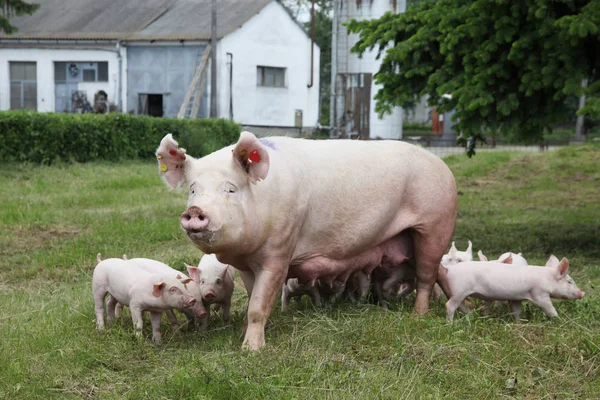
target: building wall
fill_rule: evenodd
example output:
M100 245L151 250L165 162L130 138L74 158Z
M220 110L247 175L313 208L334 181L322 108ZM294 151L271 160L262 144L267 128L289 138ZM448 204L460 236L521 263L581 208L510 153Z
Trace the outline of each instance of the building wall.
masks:
M118 58L116 46L108 45L95 48L85 45L81 45L76 48L68 48L64 46L55 46L39 44L29 44L28 47L0 47L0 110L10 110L10 80L9 63L15 61L25 61L36 62L37 84L37 110L41 112L55 112L55 104L54 62L67 62L71 61L84 62L93 62L104 61L108 62L108 70L109 78L108 82L80 83L78 90L86 90L88 101L93 104L94 95L99 89L107 92L109 102L117 103L116 98L118 90ZM123 60L123 71L126 67L126 49L121 48L120 53ZM122 79L123 95L121 103L124 99L126 79Z
M358 40L358 35L353 34L348 35L346 29L342 24L348 22L352 19L360 20L380 18L386 11L404 12L406 5L406 0L334 0L335 12L338 20L337 29L337 39L333 46L333 51L336 51L336 74L343 73L370 73L375 74L379 69L382 60L376 60L377 50L368 51L360 58L355 53L350 53L350 49ZM381 120L375 111L375 104L374 97L381 86L376 84L374 78L371 87L370 122L370 138L387 138L398 139L402 137L402 128L403 112L401 107L395 107L391 115L385 115ZM338 102L338 115L342 114L341 102ZM397 7L394 9L394 2Z
M127 74L128 78L127 95L127 111L132 111L138 115L138 97L140 93L163 94L163 103L164 117L176 117L187 92L198 64L206 47L206 44L183 44L178 43L129 43L128 48L128 65ZM203 99L199 110L198 117L207 117L207 108L206 88L210 83L207 78Z
M228 52L233 54L233 120L247 126L272 126L293 127L295 123L295 110L302 110L304 127L315 127L318 121L319 111L319 64L320 48L314 44L313 87L306 87L310 81L310 67L311 40L291 18L280 4L273 1L241 27L218 42L218 115L223 118L229 118L230 103L229 62ZM257 66L286 67L286 88L281 88L257 86Z

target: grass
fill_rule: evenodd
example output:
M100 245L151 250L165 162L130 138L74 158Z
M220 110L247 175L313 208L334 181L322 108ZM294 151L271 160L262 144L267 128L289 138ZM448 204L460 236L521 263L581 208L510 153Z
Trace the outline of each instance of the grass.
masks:
M163 322L163 346L150 343L150 325L147 318L142 341L135 338L128 310L114 326L103 333L96 333L90 284L96 253L110 258L126 254L162 260L177 268L199 261L200 253L187 242L176 218L186 205L186 193L168 191L159 179L154 163L96 163L47 167L7 164L0 178L0 354L0 398L52 399L101 398L127 399L232 398L394 398L471 399L494 398L598 399L600 391L600 298L595 289L600 283L600 146L569 147L549 153L481 153L471 159L461 155L445 159L456 175L459 191L459 213L454 239L462 250L469 238L491 258L509 250L523 253L531 263L544 263L550 253L570 258L572 277L587 294L582 301L555 301L560 317L549 321L540 310L529 304L524 307L525 324L515 325L505 309L496 309L490 319L475 312L450 324L445 322L443 301L432 301L432 312L422 317L413 316L410 302L396 304L389 313L373 305L354 306L343 303L316 310L305 300L284 314L275 309L266 330L267 346L257 356L240 351L246 297L241 281L237 278L230 326L212 318L208 333L173 331ZM506 383L516 377L516 386Z

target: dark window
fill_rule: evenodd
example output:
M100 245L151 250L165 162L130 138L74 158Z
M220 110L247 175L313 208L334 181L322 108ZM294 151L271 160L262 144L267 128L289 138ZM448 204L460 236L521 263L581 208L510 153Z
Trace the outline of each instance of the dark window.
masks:
M100 82L108 82L108 62L98 62L97 76L97 80Z
M86 82L96 82L96 70L94 69L84 69L83 72L83 81Z
M54 76L55 82L60 81L58 82L63 82L67 80L66 73L67 73L66 64L68 63L62 62L55 62L54 65Z
M278 87L282 88L285 87L285 68L273 67L257 66L257 86L272 87Z
M37 79L36 62L10 62L10 109L26 109L37 110Z

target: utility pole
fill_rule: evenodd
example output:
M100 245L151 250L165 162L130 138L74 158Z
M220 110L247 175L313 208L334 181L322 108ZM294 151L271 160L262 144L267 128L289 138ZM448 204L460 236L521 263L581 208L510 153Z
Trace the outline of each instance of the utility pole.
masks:
M217 118L217 23L216 0L212 0L211 3L211 88L210 111L210 118Z

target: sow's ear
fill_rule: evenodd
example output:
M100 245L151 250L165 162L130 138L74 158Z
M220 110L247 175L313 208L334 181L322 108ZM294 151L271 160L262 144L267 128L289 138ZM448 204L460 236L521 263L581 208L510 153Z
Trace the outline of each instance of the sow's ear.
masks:
M186 163L194 159L186 155L186 150L182 148L180 149L177 141L173 139L172 134L167 134L161 141L160 145L156 152L156 156L158 161L159 172L166 183L174 188L185 181L184 170Z
M244 170L252 183L256 183L261 180L265 179L268 173L269 167L269 155L266 149L252 133L245 131L241 132L240 137L232 152L234 163Z

